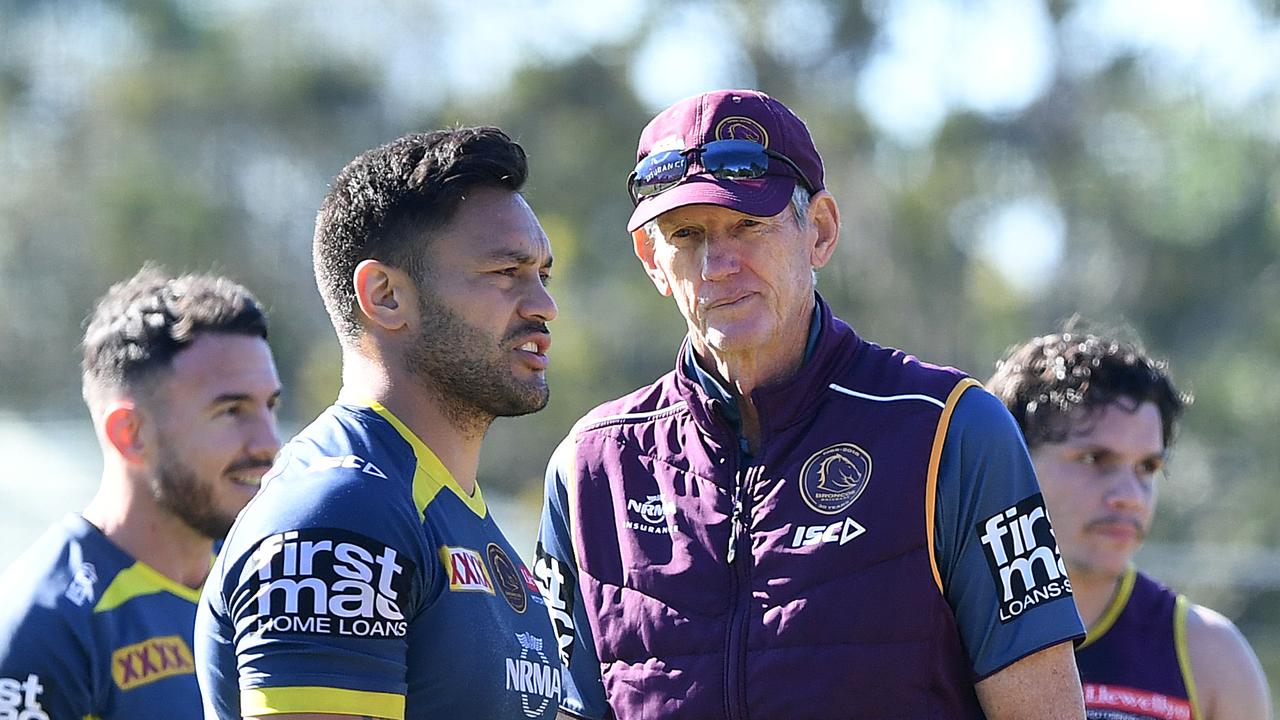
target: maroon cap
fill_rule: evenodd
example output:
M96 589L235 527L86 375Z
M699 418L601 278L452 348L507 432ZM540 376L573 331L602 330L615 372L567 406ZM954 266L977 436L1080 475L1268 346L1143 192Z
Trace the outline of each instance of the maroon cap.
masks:
M822 161L804 122L778 100L754 90L719 90L681 100L655 117L642 131L637 152L637 162L654 152L692 148L717 140L736 139L756 142L791 159L814 186L815 192L825 188ZM719 180L706 173L690 174L675 187L641 200L628 221L628 232L634 231L657 216L674 208L695 204L715 204L759 217L774 216L787 206L797 181L794 171L782 161L773 160L768 174L756 180Z

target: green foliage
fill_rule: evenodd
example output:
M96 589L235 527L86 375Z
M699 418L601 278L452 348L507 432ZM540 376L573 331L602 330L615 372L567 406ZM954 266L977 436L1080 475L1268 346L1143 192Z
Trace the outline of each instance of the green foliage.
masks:
M636 27L552 52L512 39L510 49L445 43L454 27L445 4L379 4L331 12L272 0L221 5L165 0L133 0L119 4L0 2L0 304L0 407L53 418L80 414L75 348L83 315L100 292L150 258L177 270L218 268L249 284L269 304L291 425L301 425L333 399L338 384L338 349L310 277L311 220L329 181L354 154L405 132L456 123L501 125L523 143L531 159L530 198L555 248L552 403L540 416L497 423L481 466L485 485L533 496L547 456L576 418L596 403L630 390L669 370L685 328L673 305L654 291L634 258L624 224L631 208L623 186L640 129L657 108L636 93L642 49L662 32L684 32L671 5L640 2ZM1280 396L1271 377L1280 362L1280 139L1274 127L1280 86L1237 106L1213 102L1194 84L1172 91L1153 80L1152 59L1131 47L1119 48L1093 72L1068 71L1070 47L1059 45L1055 74L1047 88L1022 109L992 114L954 106L936 133L912 145L871 122L855 81L883 41L887 2L734 3L703 0L680 5L720 20L687 36L689 72L737 41L733 79L783 97L808 121L827 163L827 181L844 214L843 240L819 285L837 311L868 337L987 378L1004 349L1078 312L1099 322L1131 324L1195 394L1157 526L1156 541L1280 548L1280 505ZM1061 220L1061 253L1047 281L1037 285L1004 268L985 235L1001 210L1029 198L1050 208ZM1251 638L1280 636L1276 586L1233 591L1205 582L1195 599L1233 612ZM460 86L444 70L479 64L502 49L520 53L515 70L482 92ZM1064 41L1076 3L1046 3L1056 40ZM1260 644L1272 678L1280 676L1280 646ZM368 28L362 42L339 43L347 24ZM1277 23L1275 2L1259 3L1260 22Z

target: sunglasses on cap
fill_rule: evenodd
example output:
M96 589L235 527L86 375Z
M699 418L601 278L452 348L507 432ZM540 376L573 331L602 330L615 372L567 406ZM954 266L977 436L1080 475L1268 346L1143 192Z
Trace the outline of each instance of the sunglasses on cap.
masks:
M628 191L635 206L643 199L655 196L679 184L688 174L692 159L696 159L705 172L720 180L744 180L761 178L767 174L770 159L780 160L793 170L797 178L810 194L814 194L814 186L795 163L784 155L749 140L728 139L713 141L698 147L681 150L671 150L652 153L641 160L628 178Z

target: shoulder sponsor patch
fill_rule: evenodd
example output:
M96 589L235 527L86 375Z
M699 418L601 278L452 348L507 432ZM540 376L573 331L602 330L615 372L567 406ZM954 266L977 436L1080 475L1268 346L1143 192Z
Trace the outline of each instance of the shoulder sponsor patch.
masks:
M241 590L247 589L253 617L251 632L262 635L303 634L372 638L405 636L408 629L404 611L416 565L396 549L361 534L333 528L307 528L272 535L261 542L242 571Z
M177 635L150 638L141 642L119 648L112 653L111 664L112 679L121 690L128 690L168 677L193 673L195 668L192 653L184 639Z
M442 546L439 551L441 560L444 565L449 582L449 590L456 592L464 592L477 591L495 595L494 584L482 557L478 551L464 547Z
M49 720L49 716L45 711L39 698L44 690L38 675L29 672L25 680L5 677L0 678L0 718L18 720Z
M567 571L563 563L547 551L542 543L538 542L536 546L536 557L534 573L547 605L557 639L561 662L564 667L569 667L574 643L576 639L576 629L573 620L576 582L575 576Z
M827 447L810 456L803 466L800 475L800 491L805 502L811 509L823 514L834 515L843 511L853 504L867 487L872 471L872 461L870 455L859 446L849 443L842 443Z
M502 548L497 543L489 543L486 549L486 554L496 586L512 609L518 613L523 613L528 605L528 597L521 574Z
M1027 611L1043 603L1071 596L1071 587L1041 494L1036 494L978 523L975 531L984 551L999 598L999 618L1002 623L1008 623Z

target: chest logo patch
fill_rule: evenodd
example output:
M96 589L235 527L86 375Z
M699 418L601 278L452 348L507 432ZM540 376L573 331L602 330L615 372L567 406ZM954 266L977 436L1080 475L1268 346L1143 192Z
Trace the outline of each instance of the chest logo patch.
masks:
M113 680L121 690L127 690L172 676L193 673L195 668L192 653L185 641L177 635L150 638L141 642L119 648L112 653L111 668Z
M450 590L454 592L465 591L476 591L494 594L494 587L488 571L479 553L469 548L442 546L439 553L447 572Z
M628 518L625 523L626 527L631 530L660 535L670 535L675 527L674 518L676 509L674 502L666 500L659 494L647 495L643 501L630 498L627 501Z
M869 454L859 446L849 443L843 443L824 448L813 455L805 462L800 474L800 492L806 504L812 509L822 514L833 515L842 512L854 503L866 488L872 472L872 460Z
M549 660L544 650L542 638L526 632L514 635L521 648L518 656L506 658L506 689L520 694L522 713L531 718L541 718L550 706L553 710L559 703L562 693L561 667Z
M500 546L495 543L489 543L486 550L487 559L497 586L505 599L515 612L524 613L528 603L528 595L526 591L523 577L515 565Z

